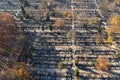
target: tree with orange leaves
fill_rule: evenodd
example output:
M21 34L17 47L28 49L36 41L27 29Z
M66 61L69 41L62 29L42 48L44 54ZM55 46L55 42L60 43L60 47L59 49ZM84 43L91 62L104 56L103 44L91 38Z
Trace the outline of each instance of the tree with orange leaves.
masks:
M59 18L55 20L54 26L57 27L63 27L64 25L64 19L63 18Z
M108 70L108 65L109 63L107 59L103 57L99 56L96 60L95 67L99 70Z

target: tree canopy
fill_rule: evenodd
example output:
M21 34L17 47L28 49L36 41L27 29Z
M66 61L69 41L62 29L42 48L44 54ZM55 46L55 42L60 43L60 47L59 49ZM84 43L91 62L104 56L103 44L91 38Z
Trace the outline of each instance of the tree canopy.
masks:
M0 38L0 46L3 45L4 45L4 46L9 44L11 42L7 41L10 40L14 37L11 35L14 35L18 33L16 27L15 29L16 24L15 26L15 21L12 15L8 13L1 13L0 16L1 20L0 18L0 35L1 33Z
M63 18L59 18L55 20L54 26L57 27L63 27L64 26L64 22Z
M109 63L107 59L103 57L99 56L96 60L96 61L95 65L98 70L108 70L108 65Z
M110 17L108 21L108 25L109 23L107 30L107 31L111 33L116 32L118 33L120 30L120 15L114 15Z
M25 39L25 35L23 35L21 36L19 31L17 30L16 26L16 22L14 18L11 14L7 13L0 13L0 57L1 55L0 62L0 72L2 71L4 74L1 73L0 76L0 80L13 80L13 78L15 75L14 76L12 72L13 70L13 73L16 68L14 67L18 67L15 65L17 64L18 56L21 51L24 44ZM23 33L21 31L21 33L21 34Z

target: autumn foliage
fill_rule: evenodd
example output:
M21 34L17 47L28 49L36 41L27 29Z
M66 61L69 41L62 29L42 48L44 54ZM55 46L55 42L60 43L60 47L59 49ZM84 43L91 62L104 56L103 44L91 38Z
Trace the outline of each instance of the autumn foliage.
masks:
M57 27L63 27L64 25L64 19L63 18L59 18L55 20L54 26Z
M21 35L23 36L19 35L23 33L24 32L19 32L16 27L16 22L12 15L8 13L0 13L0 57L1 55L0 62L0 80L13 80L12 78L15 76L11 73L15 72L17 65L16 66L18 58L18 57L21 51L25 41L25 35Z
M120 15L114 15L110 17L108 21L108 25L109 23L107 30L107 31L111 33L115 32L116 33L117 31L117 34L120 30Z
M110 35L108 35L107 41L108 43L112 43L113 41L113 37Z
M11 35L15 34L13 35L17 34L17 31L15 27L15 21L13 17L13 16L8 13L1 13L0 16L0 46L4 46L2 45L7 46L11 43L9 41L14 37Z
M64 12L65 17L66 17L71 19L72 18L72 14L70 12L66 11L67 12Z
M68 11L66 11L63 13L66 18L71 19L76 17L77 16L75 12L72 13Z
M108 27L106 29L108 35L107 42L109 43L113 42L113 37L110 35L113 33L119 33L120 31L120 15L113 15L109 18L108 23Z
M107 59L103 57L99 56L96 60L95 67L99 70L108 70L108 65L109 63Z
M30 73L26 70L27 66L24 62L20 62L22 63L19 63L19 69L16 70L16 75L19 80L23 80L29 77L30 75Z

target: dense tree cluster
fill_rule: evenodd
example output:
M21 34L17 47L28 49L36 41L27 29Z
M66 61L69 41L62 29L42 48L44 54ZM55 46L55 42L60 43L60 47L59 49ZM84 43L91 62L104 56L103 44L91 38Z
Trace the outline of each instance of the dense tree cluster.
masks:
M5 44L3 45L8 45L8 43L10 39L11 37L12 39L12 35L17 33L17 31L15 27L15 23L13 22L15 22L11 15L7 13L3 13L5 14L0 14L0 19L1 17L0 22L0 35L1 33L0 37L0 41L1 45Z
M11 14L7 13L1 13L0 16L0 80L12 80L10 79L14 77L13 73L12 75L12 71L14 72L17 66L16 67L18 57L22 49L25 39L25 35L19 35L22 33L20 32L16 29L16 22Z

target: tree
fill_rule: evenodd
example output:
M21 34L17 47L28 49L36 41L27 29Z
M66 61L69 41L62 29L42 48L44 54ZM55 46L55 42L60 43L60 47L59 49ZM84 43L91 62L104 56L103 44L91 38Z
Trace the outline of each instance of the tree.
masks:
M110 24L116 26L120 26L120 15L113 15L115 16L111 17L111 21Z
M75 79L78 80L82 80L79 78Z
M108 27L107 26L106 30L108 34L107 42L110 43L114 42L113 41L113 36L112 38L111 33L119 33L120 31L120 15L113 15L109 18L108 23L109 24Z
M99 34L101 33L97 33L96 38L96 45L100 45L103 41L103 36L101 35Z
M44 26L42 24L42 31L44 31Z
M117 53L115 56L115 57L120 59L120 53Z
M110 35L108 35L107 41L108 43L112 43L113 41L113 37Z
M7 1L7 4L11 5L11 2L9 1Z
M22 9L23 16L25 19L29 19L30 17L31 16L27 13L25 12L27 11L25 11L23 6L21 6L21 11Z
M66 18L68 18L72 19L72 14L70 12L66 11L62 14L64 14Z
M99 70L108 70L108 63L109 65L108 59L100 56L96 59L95 67Z
M115 55L116 58L120 59L120 50L118 49L117 48L117 53Z
M76 68L74 73L75 77L79 78L77 77L79 77L79 70L80 69Z
M26 19L30 19L30 15L27 13L25 13L24 16Z
M51 14L51 16L55 16L56 14L57 13L53 10Z
M64 26L64 22L63 18L59 18L55 20L54 26L60 28L58 27L63 27Z
M53 26L51 24L49 27L50 32L51 31L53 30Z
M5 48L6 45L6 47L10 45L12 42L11 39L12 41L14 37L15 38L16 37L10 35L14 35L19 33L18 32L15 25L15 21L12 15L8 13L1 13L0 16L1 20L0 18L0 29L1 27L0 34L1 34L0 37L0 45L2 45L3 44ZM11 42L9 42L10 40Z
M20 16L20 20L23 21L23 16Z
M24 80L28 78L29 78L30 74L26 69L27 66L26 65L24 62L20 62L22 63L19 63L19 69L15 72L17 72L16 77L17 75L18 80Z
M101 23L102 25L102 19L101 19L98 24L97 31L96 39L96 43L97 45L102 43L103 39L102 32Z
M77 59L79 58L75 59L75 63L74 61L75 65L78 65L79 60Z
M1 57L0 62L0 71L4 72L2 73L0 73L0 80L14 80L15 77L14 72L16 75L17 71L16 73L17 66L18 67L16 59L17 61L19 54L21 51L24 44L25 38L24 39L25 35L19 36L21 35L18 35L23 33L22 32L21 30L20 33L19 32L16 28L16 23L14 22L16 22L13 16L9 13L0 13L0 56L5 58L3 60ZM2 74L3 76L3 77L1 76Z
M31 52L35 51L35 47L34 49L33 45L30 49Z
M66 32L66 38L69 40L73 40L75 43L76 39L76 34L74 30L69 30L71 31Z
M60 69L60 70L64 68L64 66L63 62L59 62L61 63L58 63L58 69Z
M47 13L46 16L46 21L49 21L50 19L49 13Z
M21 9L24 16L26 13L23 6L21 6Z
M109 24L107 29L106 27L107 32L113 33L117 33L120 32L120 15L112 15L108 20L108 24Z
M97 33L100 33L98 34L102 35L102 27L101 29L102 22L103 20L101 18L99 22L98 20L99 24L98 22Z
M68 11L65 11L63 14L66 18L71 19L76 17L77 16L75 12L72 13Z
M66 38L70 40L72 38L72 34L69 30L66 34Z
M32 53L30 52L26 52L25 54L24 52L24 57L27 59L32 59Z
M84 24L83 25L84 29L86 29L87 31L88 27L87 23L86 23Z

